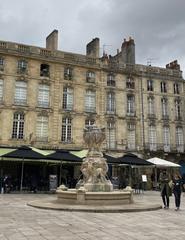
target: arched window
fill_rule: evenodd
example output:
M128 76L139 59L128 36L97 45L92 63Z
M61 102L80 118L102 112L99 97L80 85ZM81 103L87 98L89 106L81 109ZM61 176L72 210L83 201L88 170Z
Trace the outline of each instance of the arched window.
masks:
M12 138L15 139L23 139L24 137L24 120L25 116L23 112L16 112L15 114L14 112L13 123Z

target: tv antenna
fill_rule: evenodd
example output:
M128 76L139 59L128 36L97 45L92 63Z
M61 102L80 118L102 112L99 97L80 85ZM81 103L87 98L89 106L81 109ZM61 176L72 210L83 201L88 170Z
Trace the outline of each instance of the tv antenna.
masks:
M113 45L103 44L103 57L106 53L105 51L106 47L109 47Z
M159 59L157 58L147 58L147 66L152 66L152 63L156 61L157 60Z

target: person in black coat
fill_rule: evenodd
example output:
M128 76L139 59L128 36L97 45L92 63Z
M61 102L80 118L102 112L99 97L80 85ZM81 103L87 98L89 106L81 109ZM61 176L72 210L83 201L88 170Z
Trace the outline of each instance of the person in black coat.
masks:
M175 210L178 211L180 207L181 198L181 194L183 187L183 182L181 177L177 174L175 174L172 180L172 184L174 196L175 198L175 204L176 206Z

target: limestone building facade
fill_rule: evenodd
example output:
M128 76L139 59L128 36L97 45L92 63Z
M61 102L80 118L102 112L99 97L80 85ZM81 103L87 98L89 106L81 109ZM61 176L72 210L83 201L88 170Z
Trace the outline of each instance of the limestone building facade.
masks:
M115 56L100 55L100 43L98 38L93 39L86 47L86 55L66 52L58 50L58 31L54 30L46 39L46 48L31 46L12 42L0 41L0 145L15 147L22 145L32 145L39 148L48 149L81 149L85 147L83 141L83 127L93 124L106 128L107 137L104 143L104 150L113 152L113 154L127 152L137 153L149 157L155 155L174 161L182 160L184 153L184 131L185 127L184 104L184 81L180 67L177 61L172 62L164 68L135 64L135 44L133 38L125 39L120 49Z

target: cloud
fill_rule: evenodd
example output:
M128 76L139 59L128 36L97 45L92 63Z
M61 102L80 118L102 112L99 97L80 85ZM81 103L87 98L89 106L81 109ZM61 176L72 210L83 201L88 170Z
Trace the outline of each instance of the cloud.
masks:
M59 47L64 51L76 52L85 54L85 48L87 43L94 37L99 37L101 44L101 53L104 43L107 52L114 55L116 53L116 49L121 47L122 40L131 36L135 39L136 47L136 62L146 64L148 58L154 58L153 64L159 66L163 66L171 60L178 59L181 65L185 68L184 54L185 50L185 43L184 45L185 34L184 30L185 24L185 19L184 14L185 4L185 0L178 0L174 1L168 0L157 0L153 1L145 0L81 0L35 0L29 1L21 0L7 1L0 0L1 7L0 10L0 18L1 40L12 41L45 47L45 37L54 29L59 29Z

